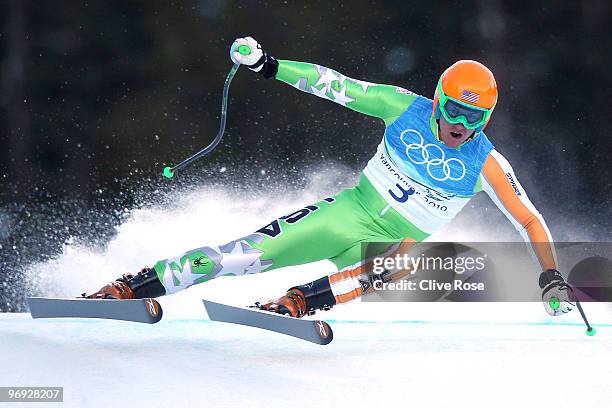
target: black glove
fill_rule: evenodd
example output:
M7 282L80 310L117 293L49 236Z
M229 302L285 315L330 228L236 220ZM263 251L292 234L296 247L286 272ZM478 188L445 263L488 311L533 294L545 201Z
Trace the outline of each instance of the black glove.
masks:
M547 313L552 316L558 316L567 313L572 310L575 305L576 300L571 286L566 283L560 272L554 269L550 269L541 273L539 279L539 285L542 290L542 300Z

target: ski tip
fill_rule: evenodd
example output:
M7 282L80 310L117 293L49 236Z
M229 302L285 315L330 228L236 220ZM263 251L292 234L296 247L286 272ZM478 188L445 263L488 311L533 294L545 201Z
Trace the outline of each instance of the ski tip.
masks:
M320 338L319 344L326 345L330 343L333 339L333 332L330 325L324 321L315 320L315 324L317 332Z
M212 321L216 321L214 311L215 306L222 306L218 303L214 302L204 299L202 299L203 304L207 314L208 314L209 318Z
M28 307L30 314L33 319L43 318L46 317L44 304L45 298L43 297L28 297L27 299Z
M37 318L37 314L31 310L34 308L32 306L35 301L36 298L34 297L27 297L26 300L28 305L28 309L32 318L35 319ZM35 309L35 306L34 307Z

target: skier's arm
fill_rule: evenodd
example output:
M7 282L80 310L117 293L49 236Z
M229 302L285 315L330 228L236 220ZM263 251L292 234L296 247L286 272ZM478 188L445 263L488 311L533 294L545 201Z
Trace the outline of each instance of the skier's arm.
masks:
M397 86L375 84L349 78L331 69L314 64L284 60L278 60L265 52L257 41L250 37L236 39L230 49L230 56L233 62L244 65L253 71L260 73L266 78L274 77L301 90L332 101L359 112L382 119L387 126L394 122L416 98L415 94ZM245 48L249 51L242 54L241 48Z
M542 269L539 279L539 285L542 290L542 299L544 307L548 314L555 316L567 313L575 306L575 298L571 286L567 284L557 268L556 256L551 235L541 215L530 201L507 160L493 149L488 156L483 167L481 177L483 188L504 214L509 218L528 245Z
M382 119L388 125L395 121L414 100L417 96L399 87L390 85L376 84L347 77L340 73L329 68L309 63L284 60L279 60L278 70L275 77L280 80L298 89L332 101L347 107L355 111Z
M508 161L496 150L492 150L488 156L483 167L481 176L483 189L498 207L514 225L528 245L543 271L557 268L556 257L552 238L543 218L530 201L514 173Z

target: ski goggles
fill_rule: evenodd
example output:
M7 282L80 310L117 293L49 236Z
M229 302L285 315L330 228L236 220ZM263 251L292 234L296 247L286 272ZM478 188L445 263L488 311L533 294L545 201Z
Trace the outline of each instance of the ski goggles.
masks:
M492 113L494 107L489 109L474 106L445 95L442 89L440 82L438 86L439 104L439 108L446 121L452 124L461 123L466 129L482 129L489 119Z

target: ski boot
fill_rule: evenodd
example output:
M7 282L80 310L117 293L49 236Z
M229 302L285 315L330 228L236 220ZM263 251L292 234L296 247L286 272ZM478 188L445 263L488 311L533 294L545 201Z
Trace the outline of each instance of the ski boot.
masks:
M329 310L337 303L331 289L328 277L324 277L310 283L290 288L285 295L281 297L263 304L256 302L255 307L261 310L267 311L290 316L296 318L300 318L306 315L311 315L315 314L316 310Z
M129 273L124 275L116 280L107 284L96 292L90 295L82 294L81 297L89 299L119 299L117 300L129 299L152 298L165 295L165 289L159 280L157 274L154 269L144 267L140 272L135 275Z

